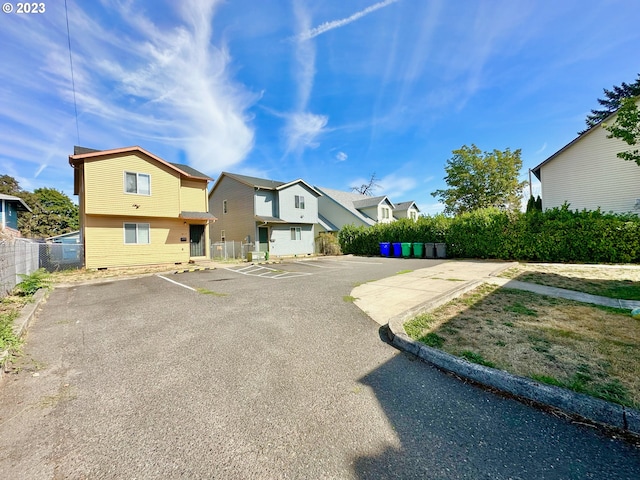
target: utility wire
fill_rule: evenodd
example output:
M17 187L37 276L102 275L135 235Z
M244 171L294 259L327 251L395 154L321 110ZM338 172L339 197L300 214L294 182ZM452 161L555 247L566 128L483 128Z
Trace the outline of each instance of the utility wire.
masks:
M68 14L67 4L67 0L64 3L65 7L65 11L68 40L68 45L70 62L71 76L73 95L74 103L75 115L78 144L80 144L79 126L78 117L75 86L73 65L72 58L71 44Z

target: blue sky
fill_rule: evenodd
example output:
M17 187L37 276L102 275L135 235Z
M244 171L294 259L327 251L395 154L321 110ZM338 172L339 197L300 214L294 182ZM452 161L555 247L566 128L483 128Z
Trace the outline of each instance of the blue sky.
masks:
M285 181L301 178L313 185L344 190L366 182L374 172L380 186L374 194L388 194L393 202L415 200L424 214L443 210L430 193L446 186L444 167L454 149L474 143L483 150L522 149L523 180L530 169L575 138L603 89L635 80L640 68L640 2L629 0L384 0L317 1L309 0L182 0L67 0L78 119L76 126L64 0L48 0L43 13L19 14L0 14L1 69L0 74L0 174L13 175L27 191L46 186L60 189L73 198L73 175L67 159L76 144L101 150L138 145L171 162L186 163L216 178L222 170Z

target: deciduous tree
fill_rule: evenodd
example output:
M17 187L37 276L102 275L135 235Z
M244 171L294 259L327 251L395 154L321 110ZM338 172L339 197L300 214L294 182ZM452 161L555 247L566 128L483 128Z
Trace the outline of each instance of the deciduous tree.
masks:
M618 138L622 140L632 147L640 145L640 112L638 106L638 98L627 98L622 100L620 108L618 110L615 121L610 125L604 125L604 128L611 133L607 138ZM617 153L617 156L625 160L634 161L640 166L640 150L636 148Z
M445 169L447 174L445 180L449 188L437 190L431 194L440 200L445 206L444 213L455 215L482 208L493 207L509 210L519 210L522 197L522 189L528 182L518 180L520 171L522 167L521 150L496 150L484 153L473 143L471 147L465 146L453 151L453 157L448 160Z

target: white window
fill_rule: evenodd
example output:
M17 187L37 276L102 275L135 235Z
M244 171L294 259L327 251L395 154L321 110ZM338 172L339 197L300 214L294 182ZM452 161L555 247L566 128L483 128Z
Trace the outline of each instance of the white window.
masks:
M388 219L389 217L389 209L385 207L383 207L381 208L382 218L384 219Z
M146 174L131 172L124 172L125 193L144 195L150 195L150 175Z
M227 200L223 200L223 214L226 214L228 210L227 209Z
M305 208L304 197L304 196L299 195L295 195L295 208L303 209Z
M301 240L301 227L292 227L290 228L291 236L291 240Z
M150 225L147 223L124 223L124 244L150 244Z

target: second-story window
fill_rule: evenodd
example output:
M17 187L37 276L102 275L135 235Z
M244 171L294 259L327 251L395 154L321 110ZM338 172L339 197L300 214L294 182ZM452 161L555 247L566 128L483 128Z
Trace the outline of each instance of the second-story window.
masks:
M226 214L228 211L227 204L227 200L223 200L223 214Z
M129 172L125 172L125 192L127 193L143 195L150 195L150 175L141 173Z
M384 206L381 210L383 220L384 219L388 219L389 217L389 209L385 207Z
M304 196L299 195L295 195L295 208L303 209L305 208L304 197Z

